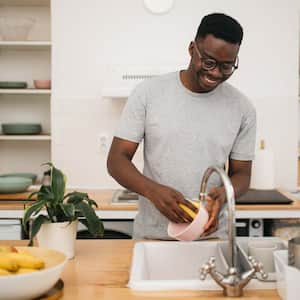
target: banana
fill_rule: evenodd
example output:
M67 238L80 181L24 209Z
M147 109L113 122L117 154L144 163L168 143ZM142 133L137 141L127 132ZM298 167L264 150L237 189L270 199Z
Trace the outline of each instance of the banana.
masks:
M7 269L0 268L0 276L12 275L12 273L6 270Z
M30 253L31 252L25 249L19 249L16 251L20 254L26 254L24 255L34 256Z
M5 254L0 254L0 269L5 269L5 270L14 272L14 271L18 270L19 266L17 261L13 258L9 256L14 253L3 253Z
M18 252L16 248L12 246L0 246L0 254L14 252Z
M43 260L41 259L30 255L17 253L10 253L6 255L13 260L16 261L18 267L21 268L37 269L41 269L45 267L45 264Z
M0 246L0 253L6 253L10 252L10 247L8 246Z
M38 269L27 268L19 268L17 272L14 274L24 274L34 272L38 271L36 270Z
M22 274L32 272L45 267L45 264L43 260L39 258L34 256L28 251L24 250L18 251L15 247L9 246L0 246L0 275Z

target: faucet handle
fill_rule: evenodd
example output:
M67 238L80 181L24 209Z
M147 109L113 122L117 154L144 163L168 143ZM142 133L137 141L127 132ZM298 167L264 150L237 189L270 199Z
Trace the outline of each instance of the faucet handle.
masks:
M203 265L200 269L200 278L201 280L205 280L206 276L212 271L210 270L214 270L216 268L215 261L216 260L214 256L210 257L209 261Z
M264 270L263 264L255 259L254 257L250 256L248 258L251 265L254 269L256 272L260 273L261 276L263 280L267 279L268 277L268 275Z

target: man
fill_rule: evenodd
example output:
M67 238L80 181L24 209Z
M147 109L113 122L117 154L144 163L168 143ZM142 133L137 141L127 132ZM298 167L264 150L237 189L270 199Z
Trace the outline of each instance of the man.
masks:
M188 50L191 58L188 69L152 78L138 85L129 98L125 107L108 156L108 171L121 185L141 195L139 201L139 211L134 224L134 238L170 239L167 234L167 225L169 221L178 222L192 222L191 217L178 204L184 204L196 212L196 208L185 199L190 198L197 198L203 173L209 166L216 165L224 167L228 158L228 173L231 179L236 197L241 196L248 189L251 173L251 165L254 154L256 127L256 116L255 109L246 97L231 85L225 82L238 67L238 54L243 36L243 29L235 19L223 14L215 13L206 16L202 19L194 41L190 42ZM206 200L206 207L210 216L203 236L222 236L226 227L224 209L225 194L220 179L215 173L208 182L208 196ZM131 161L139 144L144 139L144 170L142 175Z

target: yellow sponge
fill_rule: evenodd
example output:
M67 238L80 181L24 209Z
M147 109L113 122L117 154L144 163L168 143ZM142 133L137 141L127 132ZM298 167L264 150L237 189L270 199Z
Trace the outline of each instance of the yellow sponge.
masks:
M196 213L190 209L190 208L183 204L179 204L180 207L194 219L196 217ZM200 207L200 202L190 201L193 205L199 209Z

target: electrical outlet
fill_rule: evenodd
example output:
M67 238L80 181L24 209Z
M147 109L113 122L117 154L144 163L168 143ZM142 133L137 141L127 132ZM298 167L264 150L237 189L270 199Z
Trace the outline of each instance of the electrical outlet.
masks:
M108 150L109 137L107 133L102 133L101 135L100 133L99 140L99 148L101 152L107 152Z

